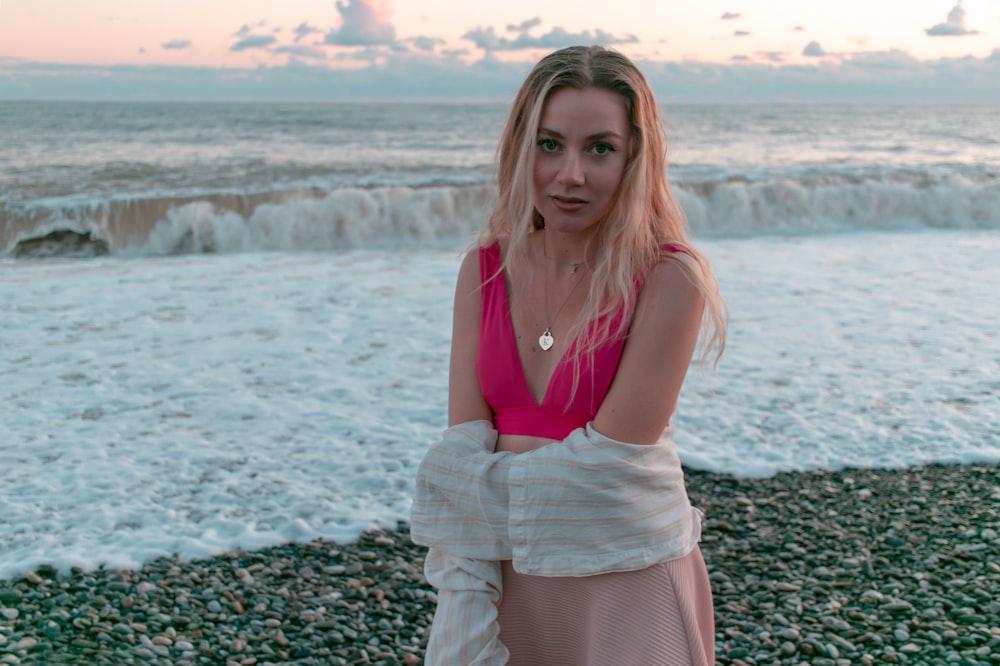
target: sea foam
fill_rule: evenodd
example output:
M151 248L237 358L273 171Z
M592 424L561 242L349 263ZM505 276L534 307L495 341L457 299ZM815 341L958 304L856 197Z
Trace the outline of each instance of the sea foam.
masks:
M445 428L452 293L463 242L448 247L314 252L252 252L0 263L0 484L4 489L0 536L0 577L16 576L44 563L58 567L137 566L160 554L201 557L232 549L322 538L349 542L365 529L407 519L415 471L423 451ZM731 313L728 347L718 370L691 368L673 420L681 460L689 467L745 476L767 476L780 471L914 465L935 462L1000 462L1000 304L994 294L1000 279L1000 238L996 231L933 231L700 240L716 270Z

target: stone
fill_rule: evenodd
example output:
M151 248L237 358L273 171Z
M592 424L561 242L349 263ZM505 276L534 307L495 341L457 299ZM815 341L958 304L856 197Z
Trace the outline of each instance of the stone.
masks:
M694 472L688 480L693 502L733 528L731 533L708 530L702 546L715 597L721 656L736 655L729 663L851 666L857 664L996 664L992 657L1000 648L1000 608L993 582L1000 569L978 552L954 553L952 540L973 529L969 544L983 540L983 480L996 478L996 466L973 466L851 471L855 488L870 488L873 496L855 506L835 472L790 474L750 481ZM77 650L76 663L178 666L206 663L245 666L295 662L303 665L420 664L437 597L422 576L424 550L411 544L405 528L364 534L356 543L338 546L327 543L286 544L254 552L237 551L197 562L163 559L132 572L38 573L41 583L0 581L0 654L11 654L12 644L30 635L45 652L19 657L35 663L74 663L64 650ZM17 634L5 633L7 609L18 609ZM726 502L734 496L748 497L756 508L752 516L738 503ZM906 547L895 547L871 537L889 532ZM916 494L941 501L912 502ZM58 640L45 634L61 627Z
M850 624L839 618L831 616L826 616L822 618L822 624L826 627L835 631L846 634L852 631L852 628Z
M787 627L778 631L777 634L780 637L790 641L796 641L800 638L800 633L798 629L794 627Z

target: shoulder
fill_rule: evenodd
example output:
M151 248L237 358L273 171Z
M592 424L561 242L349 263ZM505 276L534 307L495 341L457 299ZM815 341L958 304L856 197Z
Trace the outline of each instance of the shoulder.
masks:
M692 278L689 267L674 255L663 257L647 271L638 293L629 333L629 338L639 338L647 341L646 350L655 353L664 341L664 331L700 326L705 306L704 296Z
M482 282L481 277L481 264L484 252L484 248L477 246L470 249L463 258L459 269L457 281L457 292L460 294L467 294L480 286Z
M690 268L682 264L687 253L682 248L661 256L660 260L646 272L640 291L638 308L642 311L651 309L664 313L678 314L685 311L694 310L700 311L704 303L703 296L690 275Z

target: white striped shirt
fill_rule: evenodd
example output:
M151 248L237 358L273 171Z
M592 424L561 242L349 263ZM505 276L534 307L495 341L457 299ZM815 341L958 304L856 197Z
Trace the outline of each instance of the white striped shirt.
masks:
M439 601L427 654L428 665L504 664L507 650L499 643L496 606L503 596L499 562L508 559L519 573L544 576L583 576L640 569L687 555L700 539L700 511L691 507L684 484L683 474L669 427L656 445L631 444L608 439L589 426L575 430L565 439L525 453L493 452L498 434L487 420L454 425L429 449L418 470L411 520L412 541L431 548L424 566L428 582L439 590Z

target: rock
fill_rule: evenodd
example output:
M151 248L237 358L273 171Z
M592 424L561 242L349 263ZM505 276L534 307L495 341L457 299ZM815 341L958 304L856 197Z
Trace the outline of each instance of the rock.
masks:
M995 551L952 552L953 543L1000 545L984 537L984 529L997 529L986 508L999 466L973 465L890 470L850 470L851 485L841 471L781 475L764 479L737 479L691 470L688 480L693 503L731 530L713 530L708 520L702 546L714 594L717 625L724 640L718 654L732 664L907 664L1000 664L992 655L1000 650L1000 611L994 582L1000 569L991 559ZM420 664L437 598L422 576L424 550L412 544L405 526L397 530L368 533L352 544L287 544L254 552L237 551L194 563L164 558L135 571L36 572L40 582L0 581L0 655L13 655L13 644L29 636L40 653L17 653L28 663L156 664L163 665L299 663L303 665ZM862 503L847 488L869 488L872 494ZM875 536L885 534L903 543L897 548Z
M826 616L821 619L823 626L843 634L847 634L853 630L850 624L836 617L830 616Z

